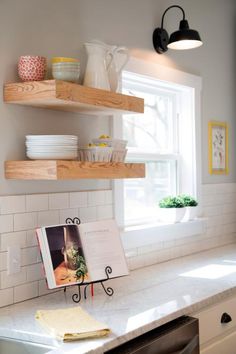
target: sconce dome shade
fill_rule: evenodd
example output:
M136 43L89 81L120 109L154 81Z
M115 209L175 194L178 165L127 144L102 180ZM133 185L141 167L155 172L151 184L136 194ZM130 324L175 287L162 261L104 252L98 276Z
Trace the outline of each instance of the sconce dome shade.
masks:
M181 50L190 49L194 48L199 47L203 44L200 37L199 33L195 30L189 28L187 20L181 20L180 23L179 30L172 33L170 36L169 43L168 41L167 47L172 49Z

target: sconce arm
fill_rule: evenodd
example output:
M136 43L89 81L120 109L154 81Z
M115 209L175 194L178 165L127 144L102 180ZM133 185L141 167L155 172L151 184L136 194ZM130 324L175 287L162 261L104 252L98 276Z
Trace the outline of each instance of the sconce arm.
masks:
M162 16L161 25L161 29L163 29L164 21L164 17L168 10L170 10L172 8L179 8L182 12L183 16L183 20L185 20L185 13L183 9L183 8L178 5L171 5L173 6L169 6L164 12Z

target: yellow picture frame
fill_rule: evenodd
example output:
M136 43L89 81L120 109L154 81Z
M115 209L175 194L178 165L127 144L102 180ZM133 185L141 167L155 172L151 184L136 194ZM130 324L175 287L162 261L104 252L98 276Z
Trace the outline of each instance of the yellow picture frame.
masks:
M213 121L208 122L208 141L209 147L208 145L209 157L209 174L228 174L228 124L225 122Z

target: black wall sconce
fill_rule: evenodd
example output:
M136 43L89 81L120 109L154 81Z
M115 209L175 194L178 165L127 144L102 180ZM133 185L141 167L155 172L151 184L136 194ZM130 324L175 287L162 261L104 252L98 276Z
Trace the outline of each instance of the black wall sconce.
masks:
M195 30L189 28L188 22L185 18L185 13L182 7L178 5L172 5L166 9L162 16L161 24L161 28L156 28L153 33L153 45L156 51L160 54L166 52L169 48L178 50L182 50L195 48L200 46L203 44L200 37L199 33ZM164 17L168 10L172 8L179 8L182 12L183 18L180 22L179 26L179 30L174 32L169 36L167 32L163 27L164 23Z

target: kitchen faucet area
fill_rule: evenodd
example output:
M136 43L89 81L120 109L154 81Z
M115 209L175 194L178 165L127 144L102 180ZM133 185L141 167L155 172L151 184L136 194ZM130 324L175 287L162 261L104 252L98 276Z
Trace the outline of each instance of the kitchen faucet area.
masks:
M236 354L236 163L234 159L236 126L235 83L234 65L236 49L234 37L236 0L207 0L198 2L193 0L127 0L50 0L0 0L1 63L2 99L0 105L1 132L0 219L0 354Z

